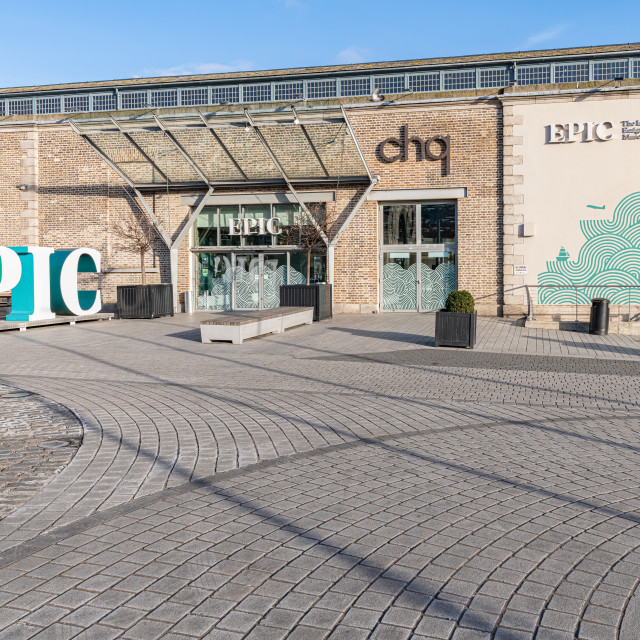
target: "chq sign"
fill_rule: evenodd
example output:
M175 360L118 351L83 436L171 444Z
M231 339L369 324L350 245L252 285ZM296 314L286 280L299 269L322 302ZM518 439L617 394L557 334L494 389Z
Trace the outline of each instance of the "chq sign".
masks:
M0 247L0 292L11 291L11 313L6 317L7 321L51 320L56 314L65 315L89 315L99 312L101 308L101 295L99 290L90 291L78 290L78 273L100 273L101 258L98 251L88 248L56 251L52 248L24 246L20 247Z
M416 148L416 158L418 161L424 159L445 161L445 175L448 175L450 171L450 135L437 135L424 139L418 136L409 136L409 130L408 123L400 127L400 137L389 137L381 142L378 147L378 152L382 161L386 163L393 163L397 161L403 162L408 160L409 154L409 145L414 144ZM398 149L397 155L389 155L386 149L387 145L395 145ZM434 143L438 148L438 142L441 148L439 153L434 153L433 148Z

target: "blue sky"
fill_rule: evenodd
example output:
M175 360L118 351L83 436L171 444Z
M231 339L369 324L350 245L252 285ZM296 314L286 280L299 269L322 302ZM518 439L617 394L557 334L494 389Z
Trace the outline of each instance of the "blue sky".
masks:
M640 40L633 3L562 0L469 1L395 0L244 0L240 1L166 0L53 1L37 0L28 3L0 0L3 29L0 86L4 87L192 73L208 73L418 58L631 42Z

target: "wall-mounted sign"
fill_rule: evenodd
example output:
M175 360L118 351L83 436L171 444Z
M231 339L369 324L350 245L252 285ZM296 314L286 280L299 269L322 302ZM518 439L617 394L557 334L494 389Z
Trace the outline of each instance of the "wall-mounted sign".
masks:
M597 123L593 122L574 122L563 124L551 124L546 127L547 131L547 143L557 143L590 142L595 140L604 141L609 141L615 137L612 131L613 125L609 120Z
M528 266L526 265L514 265L514 275L527 275L528 273Z
M381 160L386 163L392 163L398 161L404 162L408 160L410 145L415 145L416 155L416 160L419 161L424 159L445 161L445 175L448 175L450 171L450 135L435 135L426 139L416 136L409 136L409 128L407 123L400 128L400 137L390 137L382 141L378 146L378 153ZM392 145L398 148L398 153L395 155L387 155L387 145Z
M237 236L262 235L279 235L283 232L280 228L280 219L276 217L267 219L265 218L256 219L246 218L242 219L238 218L232 218L229 222L229 235Z
M11 291L11 313L6 317L6 321L44 320L54 318L55 314L66 315L89 315L99 312L101 308L101 296L99 290L90 291L78 290L78 273L100 273L101 256L95 249L83 248L72 250L55 251L51 247L0 247L0 291Z

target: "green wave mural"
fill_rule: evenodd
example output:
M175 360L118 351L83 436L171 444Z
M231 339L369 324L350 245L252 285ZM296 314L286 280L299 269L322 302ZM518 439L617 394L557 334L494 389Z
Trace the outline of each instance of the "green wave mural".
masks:
M585 240L579 251L577 259L573 261L562 246L555 260L547 262L547 271L538 274L538 284L543 285L633 285L640 286L640 192L634 192L622 199L615 209L612 219L588 220L580 220L580 228ZM590 304L591 298L604 297L610 300L612 304L640 303L640 289L631 289L631 296L629 300L629 289L616 289L594 286L577 290L577 300L575 289L561 287L539 290L539 304L575 304Z

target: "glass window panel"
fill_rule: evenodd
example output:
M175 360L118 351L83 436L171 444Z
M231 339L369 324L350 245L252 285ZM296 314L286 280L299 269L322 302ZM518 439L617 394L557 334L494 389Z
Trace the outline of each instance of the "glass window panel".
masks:
M307 264L307 254L303 252L292 252L290 255L290 267L288 275L288 280L287 284L306 284Z
M6 111L5 102L4 100L0 100L0 115L5 115Z
M475 88L475 71L458 71L454 72L444 72L444 91L451 90L470 89Z
M102 95L93 95L93 110L96 111L116 110L116 96L110 94Z
M586 63L564 64L557 64L555 67L555 82L558 83L577 82L582 81L588 81L589 77L589 65Z
M286 284L287 258L286 252L278 254L264 254L263 284L263 308L274 308L280 306L280 287Z
M517 78L518 84L523 85L541 84L550 83L550 65L543 65L545 66L525 67L518 67L517 74Z
M196 246L217 246L218 242L217 231L217 208L204 208L198 217L196 227L196 235L195 242Z
M64 98L64 108L65 112L85 112L89 111L89 96L68 96Z
M319 80L317 81L309 81L307 85L307 97L310 99L316 98L335 97L337 94L336 80Z
M148 93L145 91L140 92L121 93L122 109L134 109L145 108L147 105L147 94Z
M640 78L640 60L634 60L633 63L633 77L636 78Z
M232 205L219 207L220 217L220 246L240 246L241 235L229 235L229 225L232 218L236 218L237 219L241 217L239 206L233 206Z
M231 264L232 254L222 254L198 253L196 259L197 309L202 310L231 310L232 285L232 271Z
M385 205L383 208L383 244L416 244L416 210L415 205Z
M37 114L42 114L61 113L61 98L40 98L36 100L36 110Z
M9 115L29 115L33 113L33 101L30 99L17 99L13 100L8 100L8 109Z
M249 205L244 207L244 219L254 220L258 220L262 218L267 219L271 218L271 212L270 205L266 204L267 205ZM258 235L258 228L257 226L254 233L257 235L244 235L244 242L245 246L268 246L272 244L271 238L271 234Z
M410 252L393 252L383 254L383 310L417 310L417 274L416 253Z
M409 88L415 92L423 92L438 91L440 88L440 74L437 72L432 73L411 75L409 77Z
M177 106L178 102L178 94L177 90L159 90L151 92L151 104L156 107L170 107Z
M395 94L404 92L405 85L404 76L388 76L384 77L378 77L374 78L374 88L378 88L383 93Z
M300 241L299 227L297 226L298 210L298 206L291 204L279 204L274 206L274 217L279 218L282 232L279 236L273 236L273 243L283 245L298 245Z
M441 204L425 204L421 205L421 224L422 244L432 244L455 243L456 239L456 208L454 203L443 203Z
M239 103L239 86L231 86L229 87L214 87L211 89L212 97L212 104L221 104L226 102L233 103Z
M326 254L312 253L311 258L310 283L326 283L327 274L326 265Z
M480 88L494 88L507 86L509 82L509 78L508 69L504 68L498 68L494 69L486 69L480 70Z
M285 83L277 83L274 87L274 99L277 101L300 99L304 98L304 88L302 82L287 82Z
M204 88L195 88L191 89L183 89L181 93L182 106L204 105L207 104L208 98L208 89Z
M370 92L370 78L349 78L347 79L341 79L341 95L346 97L353 96L368 95Z
M271 84L258 84L256 85L245 85L243 89L243 98L244 102L252 102L269 101L271 98Z
M617 77L625 78L628 77L628 64L626 60L620 61L593 62L593 80L611 80Z
M255 309L259 308L260 300L260 256L257 254L236 254L235 285L235 309Z
M456 279L455 252L423 252L421 263L421 310L438 310L444 307L449 293L456 289Z

